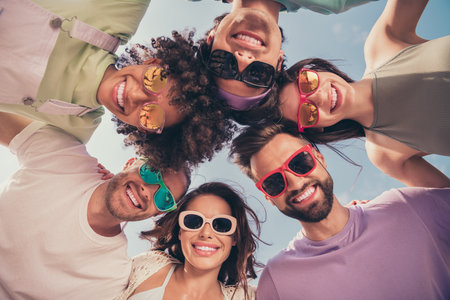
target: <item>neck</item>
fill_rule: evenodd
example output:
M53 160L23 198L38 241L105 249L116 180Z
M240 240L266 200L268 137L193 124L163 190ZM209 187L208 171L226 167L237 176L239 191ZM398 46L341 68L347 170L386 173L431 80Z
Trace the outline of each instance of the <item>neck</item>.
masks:
M106 205L105 194L106 196L106 189L109 181L105 181L95 189L89 201L87 214L88 222L91 227L97 234L108 237L115 236L121 232L120 223L122 221L112 215Z
M350 116L349 118L355 121L366 127L370 127L372 125L373 121L374 107L372 89L372 84L373 80L370 78L365 78L357 82L351 83L351 85L354 91L354 97L355 101L354 104L354 108L349 112Z
M206 295L222 295L221 287L217 279L219 274L220 268L205 271L197 270L191 266L186 261L183 266L177 267L174 273L175 279L177 285L180 289L179 294L189 296L188 299L194 299L207 298ZM215 299L216 297L212 297Z
M280 10L283 6L279 3L275 1L269 0L234 0L232 3L232 11L233 11L240 8L250 8L262 10L266 12L272 16L276 21L278 23L279 12Z
M316 241L322 241L327 239L339 233L344 228L348 221L349 217L349 210L340 204L335 196L333 196L333 203L332 208L330 212L326 218L319 222L312 223L308 222L301 222L303 229L302 229L304 236L311 240Z

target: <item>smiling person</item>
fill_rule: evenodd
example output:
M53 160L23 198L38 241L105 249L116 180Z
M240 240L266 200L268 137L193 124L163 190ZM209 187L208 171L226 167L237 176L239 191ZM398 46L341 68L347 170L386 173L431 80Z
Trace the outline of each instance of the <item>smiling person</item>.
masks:
M138 155L148 156L159 167L172 168L187 160L195 164L212 157L215 150L220 150L223 143L230 139L231 123L225 119L222 104L212 100L216 91L208 86L212 79L196 55L196 46L192 39L194 32L187 32L183 35L173 31L172 37L160 37L152 40L150 45L132 45L124 55L119 58L114 54L118 45L129 40L136 30L150 0L120 2L102 1L90 1L66 3L59 1L39 1L19 0L3 2L0 26L9 30L1 30L0 71L9 75L0 83L0 111L15 113L59 127L86 143L99 124L104 113L103 106L114 114L119 122L120 132L127 135L127 145L136 144Z
M282 250L268 262L260 278L257 289L257 300L296 299L362 299L372 300L385 299L448 299L450 295L450 238L450 188L411 188L391 189L365 204L343 207L333 193L333 181L326 169L325 159L315 146L298 134L297 126L270 123L247 128L233 141L231 154L244 173L252 179L268 201L277 207L280 212L300 222L302 228L287 248Z
M122 171L109 180L103 180L97 170L97 160L89 155L85 145L59 128L12 114L0 112L0 144L7 146L17 156L20 167L0 188L0 299L112 299L125 288L131 268L131 261L126 254L127 240L121 226L122 222L142 220L176 208L176 202L185 194L190 182L190 173L188 169L182 168L160 172L139 159L130 161Z
M142 237L153 242L153 250L133 258L133 267L128 288L115 300L124 299L136 300L141 299L254 299L254 288L246 283L248 278L256 278L254 267L260 265L256 262L253 254L257 247L256 242L259 235L259 221L253 210L248 206L240 195L228 185L218 182L209 182L201 185L184 196L180 202L177 210L168 213L157 221L154 229L146 232L142 232ZM258 235L249 228L248 216L252 218L257 229Z
M216 17L214 27L207 33L205 39L201 41L201 53L207 68L215 77L215 81L219 88L218 97L225 101L235 111L248 111L261 105L265 102L270 105L274 102L269 100L276 94L276 86L274 82L279 72L283 67L283 51L281 47L283 36L282 32L278 25L279 10L286 10L290 12L295 12L301 7L324 14L339 13L361 4L369 2L370 0L336 1L308 0L233 0L231 13ZM240 116L238 112L237 120L242 123L254 121L250 114ZM267 109L269 114L272 109Z
M428 154L450 155L450 124L447 119L450 114L450 103L447 98L450 93L450 36L428 41L416 35L416 26L428 1L414 1L390 0L366 40L365 49L366 70L362 80L355 82L329 62L321 59L309 59L298 62L287 71L287 75L281 84L280 101L280 110L283 117L298 123L299 130L316 143L325 144L351 138L365 137L367 155L373 164L385 173L409 186L440 187L450 187L450 179L423 158Z

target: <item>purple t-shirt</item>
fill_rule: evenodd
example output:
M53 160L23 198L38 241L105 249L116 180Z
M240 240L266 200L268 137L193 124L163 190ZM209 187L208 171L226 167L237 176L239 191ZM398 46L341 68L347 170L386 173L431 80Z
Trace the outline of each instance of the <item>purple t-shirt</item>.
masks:
M311 241L299 233L286 249L282 251L269 261L260 278L257 290L257 300L294 299L318 300L331 299L372 299L377 300L422 299L450 299L450 189L412 188L404 188L387 191L367 204L351 207L348 223L340 233L324 241Z

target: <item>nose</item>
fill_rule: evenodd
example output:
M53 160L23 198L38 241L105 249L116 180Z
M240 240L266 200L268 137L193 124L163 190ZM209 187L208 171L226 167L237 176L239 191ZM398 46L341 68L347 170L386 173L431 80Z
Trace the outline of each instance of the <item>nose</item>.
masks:
M145 88L141 87L143 88L137 88L132 90L128 92L128 98L129 104L130 106L135 108L137 107L141 107L142 104L152 101L153 102L157 102L158 99L159 98L148 94L143 90Z
M287 186L287 187L286 191L295 191L301 188L302 187L304 178L303 177L299 177L286 170L284 170L284 174L286 178Z
M255 57L250 53L246 51L238 50L234 53L236 59L238 63L238 69L240 73L251 63L255 60Z
M209 223L205 223L203 227L200 232L200 236L204 238L211 238L213 233L211 226Z
M154 198L154 196L158 190L159 189L159 185L157 184L141 184L139 188L140 196L148 202L146 203L153 202Z

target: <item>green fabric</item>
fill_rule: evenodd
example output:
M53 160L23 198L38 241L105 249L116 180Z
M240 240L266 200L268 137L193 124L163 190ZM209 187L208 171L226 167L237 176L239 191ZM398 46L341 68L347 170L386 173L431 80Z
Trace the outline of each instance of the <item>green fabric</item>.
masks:
M0 110L13 112L60 127L77 138L84 143L88 141L94 131L101 121L104 110L97 101L96 96L97 90L106 68L110 65L115 63L116 56L103 50L79 40L71 38L64 32L60 32L57 42L49 60L36 100L36 106L40 106L49 99L54 99L98 109L81 117L66 115L53 115L36 112L34 108L22 105L0 104ZM100 0L90 1L86 0L80 1L36 0L37 4L58 15L68 18L75 16L80 20L111 35L118 37L122 40L122 44L126 43L135 32L151 0L120 1Z
M281 11L286 10L289 12L296 12L300 8L308 9L309 10L326 15L331 14L336 14L341 13L353 7L367 3L371 1L379 1L377 0L274 0L280 3L286 8Z

